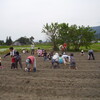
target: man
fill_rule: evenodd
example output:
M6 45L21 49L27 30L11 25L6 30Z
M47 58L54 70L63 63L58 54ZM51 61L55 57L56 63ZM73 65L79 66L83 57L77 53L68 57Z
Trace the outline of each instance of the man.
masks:
M5 57L11 55L9 56L14 56L15 60L15 68L18 68L18 61L21 69L22 69L21 56L20 56L18 51L17 51L13 49L15 48L11 47L8 49L11 51L4 56L5 59Z
M34 55L34 42L31 46L31 55Z
M91 56L94 61L95 59L93 50L89 50L88 53L88 60L92 59L91 58Z

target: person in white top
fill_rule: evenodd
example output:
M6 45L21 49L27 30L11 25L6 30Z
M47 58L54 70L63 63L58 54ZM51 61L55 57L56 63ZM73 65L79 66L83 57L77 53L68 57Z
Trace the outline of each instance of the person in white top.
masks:
M57 53L56 52L54 56L53 54L52 61L52 66L55 68L55 64L58 64L56 66L59 67L59 54Z
M65 51L62 56L64 63L64 65L66 65L70 63L70 56L67 55L66 56Z
M34 42L31 46L31 55L34 55L34 49L35 47Z

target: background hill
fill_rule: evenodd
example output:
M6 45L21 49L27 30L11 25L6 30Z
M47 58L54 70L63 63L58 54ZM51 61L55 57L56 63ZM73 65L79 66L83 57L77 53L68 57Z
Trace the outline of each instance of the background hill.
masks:
M96 26L91 28L94 29L96 32L96 38L99 39L100 39L100 26Z

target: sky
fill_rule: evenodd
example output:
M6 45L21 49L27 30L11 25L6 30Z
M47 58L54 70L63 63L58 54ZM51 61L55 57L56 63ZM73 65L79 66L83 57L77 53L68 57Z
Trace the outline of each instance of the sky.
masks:
M0 40L6 40L7 36L11 36L12 40L14 41L19 38L25 36L29 38L30 37L32 36L36 39L33 41L43 40L43 41L47 40L47 35L46 37L45 33L42 33L43 26L47 23L51 24L52 22L55 23L55 22L62 23L68 23L71 25L75 24L79 26L83 25L86 26L100 26L100 0L0 0Z

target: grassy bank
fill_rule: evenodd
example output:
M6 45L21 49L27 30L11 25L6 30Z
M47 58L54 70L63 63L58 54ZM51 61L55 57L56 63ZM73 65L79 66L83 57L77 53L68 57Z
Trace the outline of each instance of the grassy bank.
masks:
M94 43L87 49L85 47L81 47L80 50L83 49L84 51L88 51L89 49L93 49L95 52L100 52L100 43ZM51 44L47 43L48 44L35 44L35 49L42 48L40 49L52 50L53 46ZM30 51L31 45L25 45L21 46L13 46L14 48L20 51L23 49L26 49ZM8 52L9 48L10 47L12 46L0 46L0 50L1 48L0 53L4 53Z

